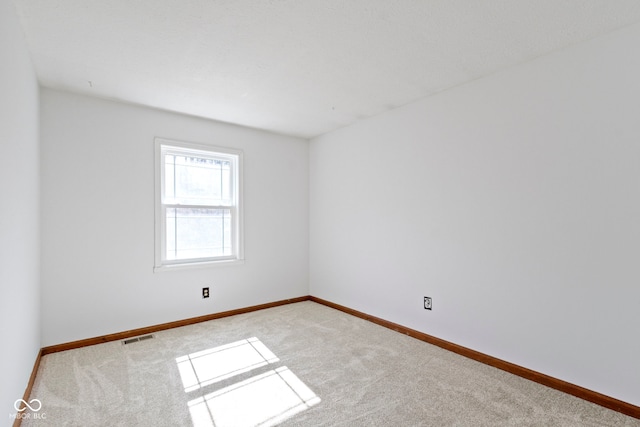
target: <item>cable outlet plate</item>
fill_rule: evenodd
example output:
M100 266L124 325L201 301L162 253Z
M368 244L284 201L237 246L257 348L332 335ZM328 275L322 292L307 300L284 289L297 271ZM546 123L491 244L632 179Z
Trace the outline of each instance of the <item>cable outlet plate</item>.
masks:
M432 310L432 298L430 297L425 296L424 299L424 309L428 310Z

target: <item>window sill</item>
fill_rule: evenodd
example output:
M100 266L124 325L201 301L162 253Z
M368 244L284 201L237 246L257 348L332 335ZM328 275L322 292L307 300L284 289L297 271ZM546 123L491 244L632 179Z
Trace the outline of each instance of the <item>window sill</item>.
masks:
M198 262L175 264L169 264L157 266L154 266L154 273L160 272L193 269L212 267L216 268L219 267L224 267L244 264L244 259L229 259L231 260L208 261L202 262Z

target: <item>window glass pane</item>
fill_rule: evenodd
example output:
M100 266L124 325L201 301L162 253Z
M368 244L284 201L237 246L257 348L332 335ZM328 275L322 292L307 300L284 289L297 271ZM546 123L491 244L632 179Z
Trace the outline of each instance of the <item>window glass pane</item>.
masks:
M192 155L183 155L165 154L164 158L165 168L165 191L164 195L165 203L174 204L179 203L188 204L231 205L233 201L231 173L231 164L230 160L199 157Z
M167 208L166 213L166 260L178 260L194 258L206 258L228 256L232 256L231 209L181 208Z
M175 156L171 155L166 155L165 158L165 193L165 197L169 199L175 198L175 168L174 170L175 162Z

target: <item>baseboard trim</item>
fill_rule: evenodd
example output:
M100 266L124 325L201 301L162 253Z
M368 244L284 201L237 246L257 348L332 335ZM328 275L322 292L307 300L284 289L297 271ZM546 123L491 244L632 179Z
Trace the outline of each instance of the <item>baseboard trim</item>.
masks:
M124 339L197 323L304 301L312 301L363 319L395 331L412 337L488 365L585 400L635 418L640 419L640 407L582 387L491 356L398 324L317 297L308 295L300 297L288 299L242 308L160 324L56 345L44 347L38 353L31 376L23 397L25 401L29 399L42 356L53 353ZM19 427L22 419L16 419L12 427Z
M43 353L42 349L40 349L37 354L33 369L23 396L23 402L29 401L31 393L37 374L40 364ZM13 423L13 427L20 427L22 420L22 418L16 418ZM24 409L25 407L24 403L20 404L20 409Z
M466 357L549 387L599 405L635 418L640 419L640 407L579 386L485 354L427 334L341 305L310 295L309 300L363 319L395 331L434 345Z
M40 350L42 356L53 353L114 341L120 340L153 333L165 330L194 324L202 322L255 311L309 300L310 296L303 296L301 297L293 298L232 310L205 315L151 326L139 328L121 332L85 339L44 347Z

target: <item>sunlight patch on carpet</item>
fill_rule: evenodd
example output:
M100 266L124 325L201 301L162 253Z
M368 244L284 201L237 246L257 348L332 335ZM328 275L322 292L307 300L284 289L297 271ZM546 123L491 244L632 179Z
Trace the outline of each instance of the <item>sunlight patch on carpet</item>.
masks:
M320 399L294 374L285 366L262 374L190 401L188 404L194 427L249 426L270 426L275 425L319 403Z
M268 371L250 377L188 401L188 407L194 427L251 426L270 426L275 425L319 403L321 399L285 366L274 367ZM257 337L247 339L178 357L176 361L185 392L192 395L197 390L251 371L281 361Z
M185 391L189 392L252 370L280 360L257 338L253 337L247 339L201 351L177 358L176 360Z

